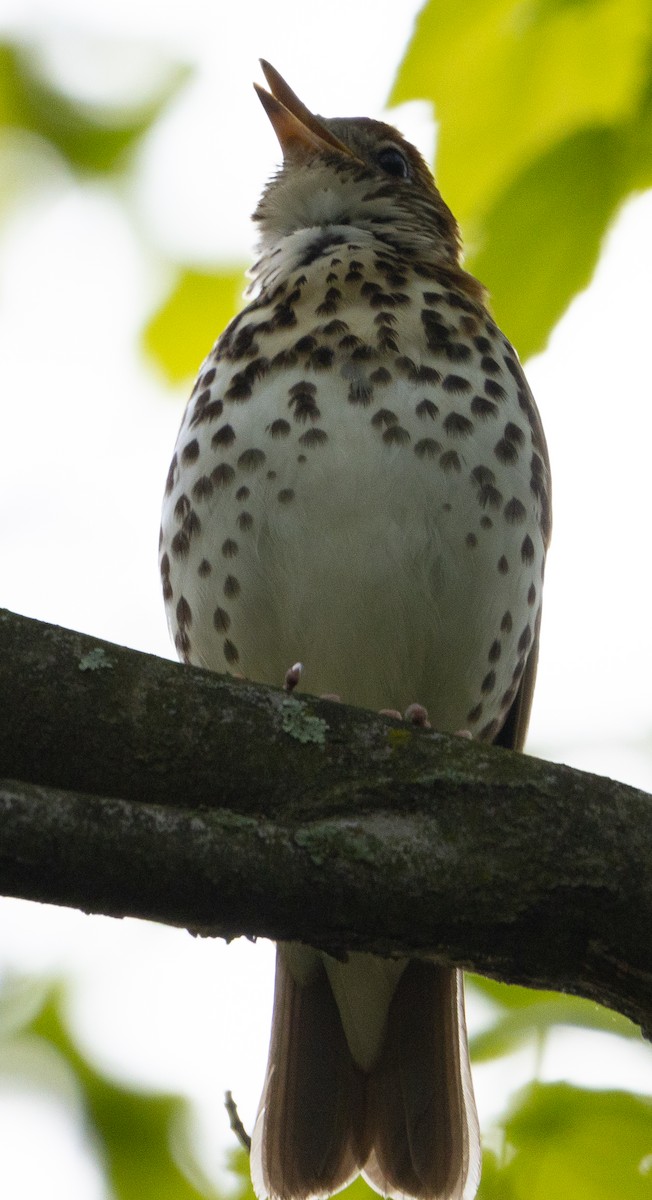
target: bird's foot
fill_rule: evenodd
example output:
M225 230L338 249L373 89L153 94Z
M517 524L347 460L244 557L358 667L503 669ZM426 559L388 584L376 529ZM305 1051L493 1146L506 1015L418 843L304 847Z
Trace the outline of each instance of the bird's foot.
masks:
M285 674L284 683L284 690L289 693L293 691L299 683L303 669L303 664L299 662L292 665Z
M405 721L416 727L423 728L431 728L427 709L423 706L417 703L412 703L406 710L404 714L397 710L391 709L383 709L379 710L380 715L387 716L398 720Z

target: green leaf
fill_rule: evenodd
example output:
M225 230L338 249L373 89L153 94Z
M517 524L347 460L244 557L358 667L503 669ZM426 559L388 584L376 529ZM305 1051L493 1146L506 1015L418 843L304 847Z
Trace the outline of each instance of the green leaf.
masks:
M631 189L652 184L652 88L649 75L652 38L649 0L465 0L428 0L418 19L390 97L392 104L420 98L432 102L439 125L436 175L443 195L460 221L470 253L468 268L488 286L497 320L524 358L540 349L573 296L589 283L608 224Z
M500 1196L502 1200L547 1200L570 1197L577 1200L642 1200L652 1195L652 1100L616 1091L593 1092L559 1084L555 1085L532 1085L521 1093L505 1123L506 1163L498 1172L489 1167L486 1188L481 1189L479 1200Z
M188 68L179 64L161 64L162 80L148 99L135 105L100 105L85 103L67 95L44 78L38 59L27 47L0 42L0 125L36 134L56 147L69 164L79 170L102 173L111 172L123 166L128 153L149 129L173 96L189 76Z
M163 303L150 319L143 332L143 347L171 383L180 382L195 374L217 338L237 311L245 283L244 268L237 267L213 272L204 272L187 268L180 270L173 288Z
M188 1104L178 1096L129 1089L103 1077L77 1047L62 1016L63 998L61 988L50 988L42 1005L16 1040L18 1053L9 1061L13 1075L22 1060L25 1075L41 1085L53 1087L69 1101L72 1087L76 1092L92 1144L99 1152L115 1200L203 1200L217 1195L194 1161L187 1137ZM60 1069L38 1071L39 1043L44 1064L55 1053L60 1062Z
M625 178L620 139L612 130L594 129L572 135L524 170L485 216L480 249L468 259L468 269L488 287L496 320L524 358L542 349L549 333L575 294L589 284L598 257L604 233L623 195Z
M650 31L648 0L465 0L429 0L421 12L389 99L394 105L414 98L432 100L440 127L436 172L443 194L460 221L473 232L479 216L523 169L525 165L577 131L595 125L620 125L635 112L646 81Z
M596 1003L573 996L500 984L477 976L473 976L466 981L469 993L478 992L496 1006L496 1012L488 1027L470 1039L471 1056L474 1062L483 1062L512 1052L534 1039L542 1040L556 1026L577 1027L642 1041L639 1028L624 1017Z

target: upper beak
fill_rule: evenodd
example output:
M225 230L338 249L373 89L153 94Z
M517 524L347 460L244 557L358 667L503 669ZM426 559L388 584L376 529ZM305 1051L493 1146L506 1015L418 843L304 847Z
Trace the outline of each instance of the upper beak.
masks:
M328 130L324 124L303 104L278 72L266 60L260 59L261 66L270 89L270 93L255 82L254 86L277 136L285 157L294 150L331 152L335 149L351 158L355 158L351 150Z

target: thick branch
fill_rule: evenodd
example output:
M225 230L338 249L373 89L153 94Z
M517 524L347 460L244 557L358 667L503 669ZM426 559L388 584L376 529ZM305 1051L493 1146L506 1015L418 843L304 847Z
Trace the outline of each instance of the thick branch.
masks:
M144 917L231 937L242 934L304 940L339 953L352 948L427 953L509 981L576 992L616 1008L649 1029L652 1025L652 799L635 789L564 767L431 732L415 732L364 711L219 677L6 613L0 613L0 892L110 914Z

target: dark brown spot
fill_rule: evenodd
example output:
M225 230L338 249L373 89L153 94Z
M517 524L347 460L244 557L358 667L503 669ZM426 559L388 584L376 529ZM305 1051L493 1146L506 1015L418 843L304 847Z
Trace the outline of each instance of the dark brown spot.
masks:
M321 370L328 369L332 364L334 357L334 351L329 347L323 346L319 346L310 354L309 365L315 370Z
M505 464L513 464L518 458L518 449L514 442L504 437L494 445L494 452L499 461Z
M225 639L223 645L223 651L225 659L229 664L235 664L239 659L239 654L236 647L232 641L228 639Z
M265 454L262 450L255 448L250 448L243 452L238 458L237 462L239 467L244 470L253 471L258 469L265 461Z
M166 495L170 495L174 487L176 474L177 463L178 462L176 452L173 456L169 469L166 481L165 492Z
M421 458L428 457L433 458L441 451L441 444L436 440L429 438L424 438L416 442L414 446L414 451L417 456Z
M468 712L466 720L470 723L476 723L481 716L483 711L483 707L482 703L478 703Z
M396 325L398 319L395 313L382 311L374 317L374 324L381 327L385 325Z
M188 554L190 545L190 540L187 534L184 530L179 530L174 536L171 543L171 549L173 556L180 558L184 557Z
M316 308L315 312L319 315L330 315L336 312L342 295L341 291L335 287L329 287L326 292L324 299Z
M423 299L426 304L431 305L435 305L443 300L443 295L440 293L429 291L425 291L423 294Z
M230 386L225 393L225 399L234 402L241 402L250 398L252 391L251 385L242 371L233 376Z
M200 577L204 578L210 575L212 571L212 566L210 562L205 558L201 560L197 569L197 572Z
M247 511L242 511L237 518L237 524L241 531L246 531L252 528L254 521L252 514Z
M501 708L506 708L510 706L515 698L517 689L511 686L503 695L501 698Z
M295 421L304 423L308 420L317 420L321 414L315 399L317 389L315 385L306 381L302 381L290 387L289 392L290 399L288 404L294 411Z
M488 656L489 661L493 663L497 662L500 658L502 649L500 640L494 640L491 645Z
M525 564L529 564L534 560L535 552L534 545L530 536L526 535L521 545L521 558Z
M225 580L223 590L225 596L230 599L236 598L240 593L240 585L236 577L232 575L228 575Z
M200 450L197 438L193 439L185 445L182 451L181 459L184 464L190 464L196 461L199 456Z
M504 400L507 394L504 387L496 381L491 379L486 379L484 385L484 389L487 395L497 400Z
M495 688L496 680L496 673L492 670L485 675L481 685L481 691L485 694L490 693Z
M213 484L208 476L204 475L197 479L192 489L193 498L197 501L201 501L207 499L213 493Z
M416 406L415 413L421 419L429 418L432 420L436 419L439 412L438 406L431 400L427 398L423 398Z
M525 435L522 429L517 425L509 421L505 426L504 433L505 438L519 446L523 444L525 439Z
M229 628L231 623L231 619L227 611L220 607L217 607L214 612L213 617L213 625L216 630L221 633L225 633Z
M300 436L298 440L300 444L308 447L320 445L326 442L328 438L327 432L317 427L313 427Z
M480 395L475 395L472 400L470 407L473 414L478 417L483 418L495 417L498 413L498 406L492 401Z
M512 617L510 612L506 611L503 616L500 627L502 632L508 633L511 632L513 625Z
M346 333L349 327L346 322L338 319L334 319L323 326L321 330L325 335L330 336Z
M495 719L485 725L480 731L479 738L486 740L492 739L498 731L499 727L499 721Z
M373 389L370 383L366 380L359 380L350 384L348 395L348 401L352 404L359 404L364 407L368 406L373 396Z
M536 600L536 596L537 594L535 585L532 583L528 591L527 597L527 601L529 606L533 606Z
M204 423L208 423L220 417L223 411L223 403L221 399L216 399L211 402L204 405L197 404L192 418L190 424L193 428L198 425ZM204 393L208 395L211 393Z
M277 497L278 501L283 504L291 502L294 498L295 494L294 490L290 488L285 488L278 491Z
M216 368L213 367L206 371L201 378L201 385L206 388L210 387L214 380L216 375Z
M201 522L195 510L191 510L183 521L183 529L191 539L199 533L201 529Z
M234 442L236 437L235 432L230 424L225 424L218 429L212 437L211 442L212 447L216 449L221 446L228 447Z
M480 521L480 526L484 529L489 529L493 528L493 520L486 514L481 516Z
M375 384L386 384L391 382L392 377L390 371L383 367L381 367L374 370L370 375L370 381Z
M394 424L385 430L382 436L383 440L386 444L403 445L410 441L410 436L409 432L398 424Z
M511 524L521 523L526 518L526 509L522 502L517 497L514 497L505 505L504 512L505 519Z
M529 623L524 629L519 638L517 645L518 653L522 653L527 650L531 643L532 639L532 632Z
M235 493L235 498L239 501L243 501L249 498L250 494L250 489L245 485L240 486Z
M462 414L457 412L450 412L444 419L443 426L446 433L450 436L457 436L464 437L469 435L473 429L473 424L471 420Z
M174 516L179 522L183 521L191 509L191 504L187 495L184 493L179 496L176 502L174 510Z
M351 355L351 359L356 362L369 361L378 357L378 352L373 346L363 343L354 349Z
M238 553L238 545L236 541L228 537L223 543L221 549L222 555L226 558L234 558Z
M371 425L377 428L390 426L398 423L398 418L396 414L390 410L384 408L378 410L371 419Z
M286 437L290 434L291 426L287 420L279 418L266 427L266 431L274 438L282 437Z
M470 382L465 378L455 374L450 374L445 376L442 382L442 386L445 391L454 394L460 394L470 390L471 386Z
M229 485L233 480L235 476L235 471L233 467L226 463L220 463L212 471L210 477L215 487L224 487Z
M185 629L181 629L176 632L174 640L176 650L186 663L189 661L189 654L191 646L189 635Z
M356 334L349 333L339 340L338 347L344 350L351 350L361 344L361 340Z
M266 478L271 481L276 480L277 476L277 472L274 470L268 470L266 474Z
M458 455L456 451L450 450L445 452L440 456L439 463L443 470L454 470L458 472L461 470L461 463Z
M507 558L503 555L498 561L498 571L502 574L507 574L509 570L509 564Z
M317 344L316 338L312 335L304 335L297 340L294 345L294 349L300 353L312 351Z
M470 548L476 547L478 539L476 534L470 531L466 536L465 541L466 545Z
M501 367L494 358L488 355L484 355L481 360L481 368L489 374L494 375L500 373Z
M461 362L467 360L471 355L471 349L468 344L460 342L449 342L444 346L444 351L449 361L456 362Z

